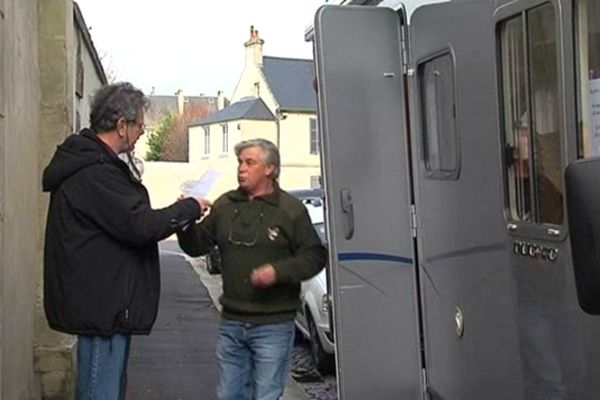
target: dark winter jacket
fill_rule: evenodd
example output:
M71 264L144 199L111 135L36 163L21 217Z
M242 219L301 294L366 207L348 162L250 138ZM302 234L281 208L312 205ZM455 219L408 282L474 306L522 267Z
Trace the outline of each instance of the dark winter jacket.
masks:
M178 234L179 242L183 250L194 256L207 253L216 244L220 250L222 268L223 294L220 300L225 318L252 323L278 323L293 319L300 304L299 295L301 281L310 278L322 269L326 261L326 252L310 220L306 207L296 198L276 186L272 194L249 201L248 195L239 190L230 191L217 199L209 215L200 223ZM269 288L259 288L251 286L250 275L253 269L267 263L272 264L276 271L277 283Z
M84 129L79 135L71 135L60 145L43 174L43 190L51 193L47 222L44 255L44 305L47 318L51 328L67 333L89 335L111 335L115 333L148 334L157 316L160 287L159 260L157 242L173 233L187 221L197 219L201 212L196 200L186 199L163 209L152 210L145 187L133 178L127 165L106 145L89 130Z

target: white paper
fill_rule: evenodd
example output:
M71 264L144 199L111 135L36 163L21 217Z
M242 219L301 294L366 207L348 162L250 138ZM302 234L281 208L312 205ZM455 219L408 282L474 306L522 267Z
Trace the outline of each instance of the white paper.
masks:
M208 194L220 176L221 172L217 170L213 169L207 169L204 173L199 179L195 180L190 180L183 182L181 186L181 190L188 196L199 198L205 198Z

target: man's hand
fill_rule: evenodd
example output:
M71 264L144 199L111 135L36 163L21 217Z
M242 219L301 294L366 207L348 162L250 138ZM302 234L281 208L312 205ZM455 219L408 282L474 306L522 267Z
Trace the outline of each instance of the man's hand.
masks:
M212 203L207 199L203 198L194 198L197 202L201 210L202 215L203 214L212 207ZM180 201L190 197L183 194L181 194L177 199L177 201Z
M202 214L203 214L212 207L212 203L208 200L203 198L195 198L195 199L198 203L201 209Z
M277 277L275 268L270 264L265 264L253 270L250 276L251 284L256 287L267 288L273 286L277 281Z

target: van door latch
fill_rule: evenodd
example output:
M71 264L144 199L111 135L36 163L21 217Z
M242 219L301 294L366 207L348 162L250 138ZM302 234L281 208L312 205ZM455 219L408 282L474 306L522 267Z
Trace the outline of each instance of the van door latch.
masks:
M346 222L345 233L345 239L350 240L353 236L355 228L354 219L354 215L352 198L350 189L343 189L340 191L341 199L341 205L342 211L345 215Z

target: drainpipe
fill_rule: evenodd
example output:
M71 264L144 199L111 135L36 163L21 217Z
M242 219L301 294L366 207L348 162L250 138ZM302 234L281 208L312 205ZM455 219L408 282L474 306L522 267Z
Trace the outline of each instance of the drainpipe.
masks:
M281 151L280 146L280 133L281 135L280 126L280 122L283 118L284 119L282 114L279 108L277 108L275 113L276 119L276 145L280 152Z

